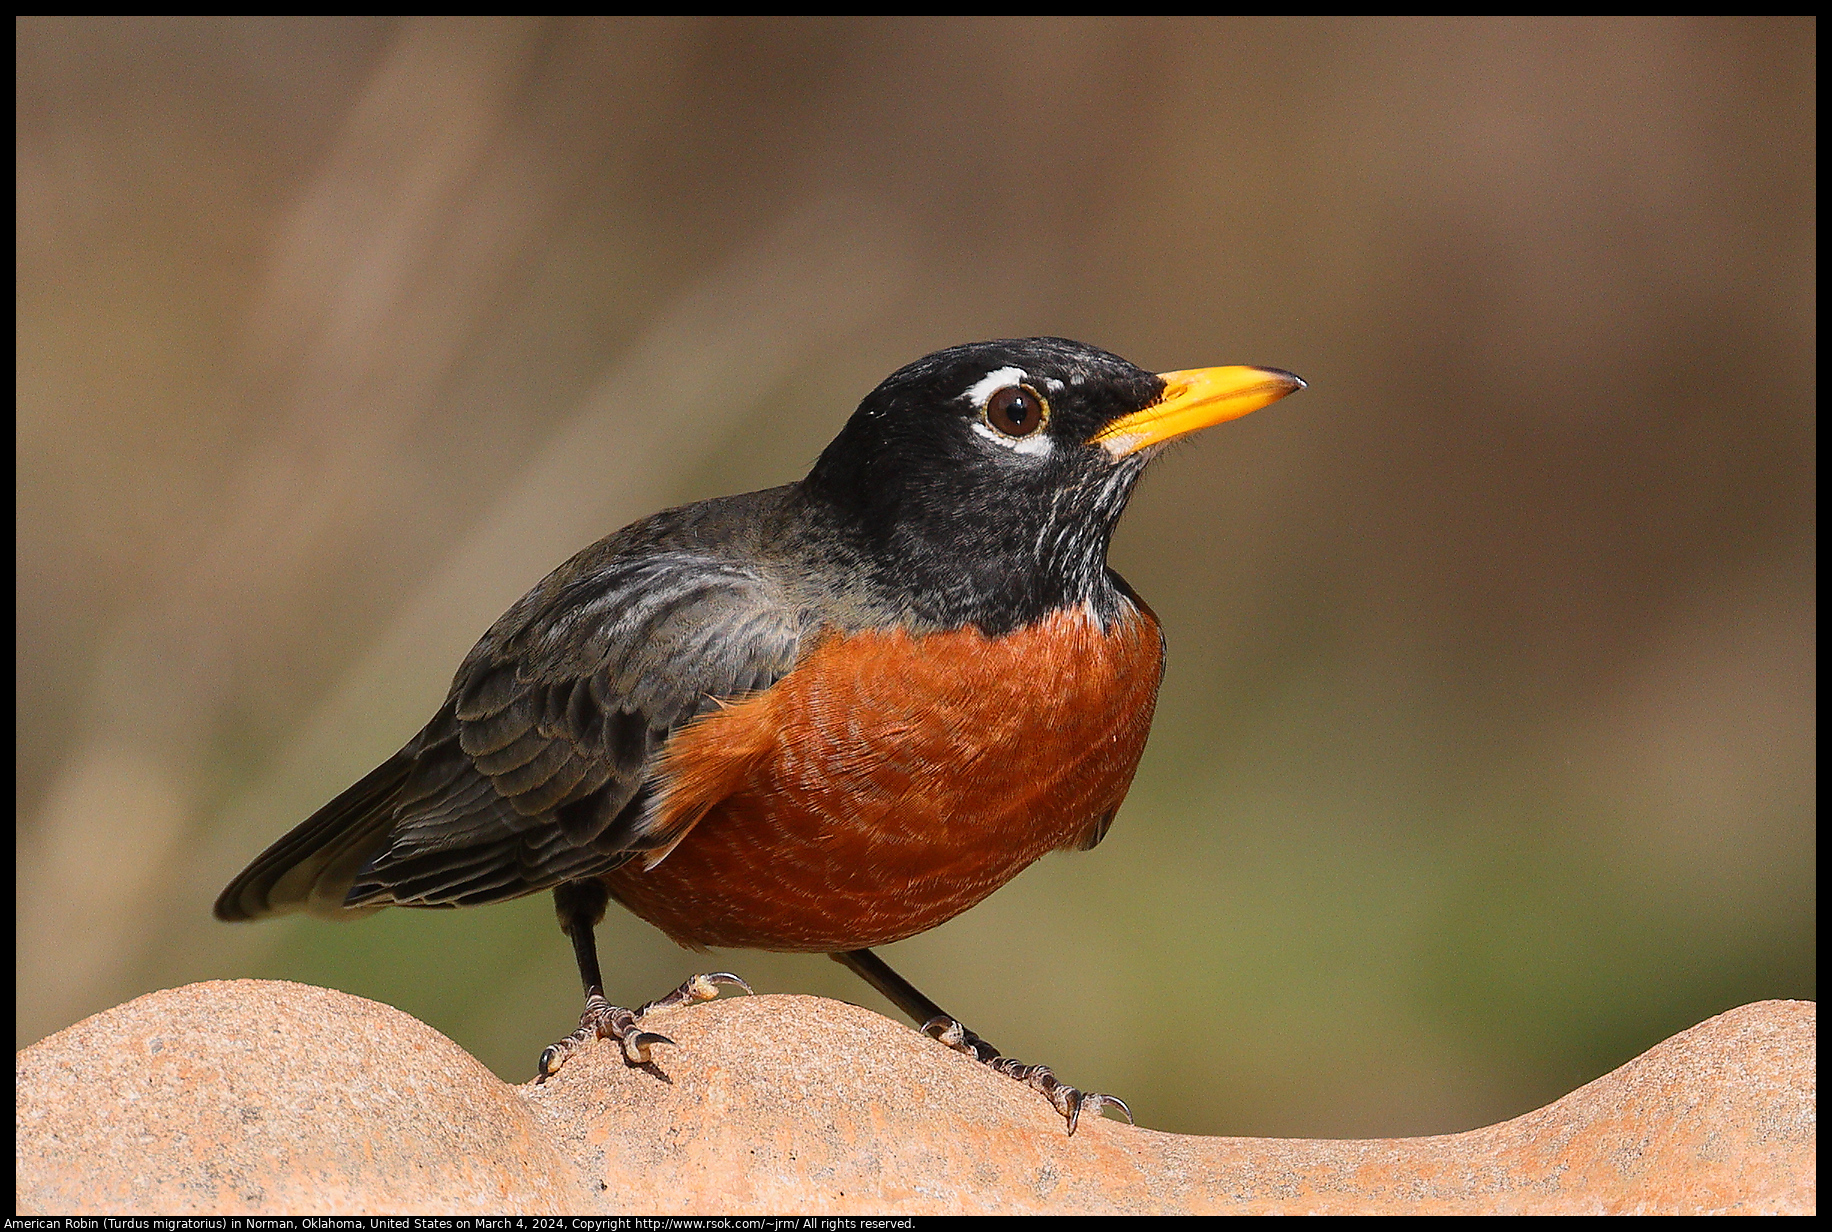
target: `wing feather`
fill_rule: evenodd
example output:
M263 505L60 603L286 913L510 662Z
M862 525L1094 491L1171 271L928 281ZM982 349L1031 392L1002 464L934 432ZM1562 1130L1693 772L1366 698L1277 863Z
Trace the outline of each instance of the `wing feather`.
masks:
M802 648L799 613L759 568L698 550L653 550L625 557L608 552L606 541L559 569L495 624L466 659L440 712L399 754L269 849L226 890L216 909L221 918L252 918L296 909L359 911L391 904L427 907L469 905L507 899L615 868L636 854L678 840L678 823L665 835L654 833L652 780L673 732L725 701L767 689L792 668Z

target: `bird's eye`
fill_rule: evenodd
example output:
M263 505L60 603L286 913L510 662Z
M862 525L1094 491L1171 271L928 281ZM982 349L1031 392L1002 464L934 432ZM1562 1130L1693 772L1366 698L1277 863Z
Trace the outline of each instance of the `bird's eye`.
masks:
M1039 393L1027 385L1006 386L993 393L986 403L985 412L986 423L1007 437L1021 438L1034 434L1048 419L1048 404Z

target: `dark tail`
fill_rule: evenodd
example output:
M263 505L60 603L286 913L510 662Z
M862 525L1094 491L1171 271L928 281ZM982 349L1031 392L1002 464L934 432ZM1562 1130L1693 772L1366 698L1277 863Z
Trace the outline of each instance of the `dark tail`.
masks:
M351 918L380 908L345 909L342 904L357 873L387 840L393 819L393 803L407 779L414 761L405 749L361 779L263 852L226 887L215 903L214 914L221 921L253 920L300 910L328 918Z

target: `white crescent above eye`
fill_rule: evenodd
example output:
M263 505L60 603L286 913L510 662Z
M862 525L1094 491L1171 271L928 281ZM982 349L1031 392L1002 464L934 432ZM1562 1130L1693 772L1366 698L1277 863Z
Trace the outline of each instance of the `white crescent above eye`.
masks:
M1001 389L1026 383L1030 375L1020 367L1008 366L991 371L968 389L961 397L971 405L983 411L991 397ZM973 432L1017 453L1029 456L1042 456L1053 450L1053 442L1047 432L1037 431L1020 438L1014 438L999 432L980 419L972 424Z
M994 393L1004 387L1022 384L1029 378L1024 369L1008 366L991 371L968 389L961 397L976 408L983 408Z

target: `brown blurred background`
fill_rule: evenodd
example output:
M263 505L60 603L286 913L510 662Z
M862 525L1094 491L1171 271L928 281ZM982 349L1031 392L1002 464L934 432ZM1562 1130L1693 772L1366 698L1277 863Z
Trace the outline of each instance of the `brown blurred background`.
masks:
M1815 994L1814 25L1811 21L683 21L24 19L18 30L17 1040L21 1045L148 989L251 975L327 984L405 1008L517 1081L578 1013L574 967L544 895L487 910L229 927L209 918L214 893L252 855L398 746L432 713L464 651L501 610L573 550L653 508L797 478L861 396L892 369L938 346L1000 335L1067 334L1160 369L1247 362L1295 369L1312 388L1162 459L1135 498L1112 559L1164 618L1171 658L1152 741L1128 806L1099 851L1047 858L977 910L886 955L928 993L1012 1053L1131 1100L1143 1125L1209 1133L1347 1136L1449 1132L1526 1111L1730 1005ZM706 963L615 911L600 932L613 999L646 999ZM818 993L888 1007L823 958L721 953L762 991Z

